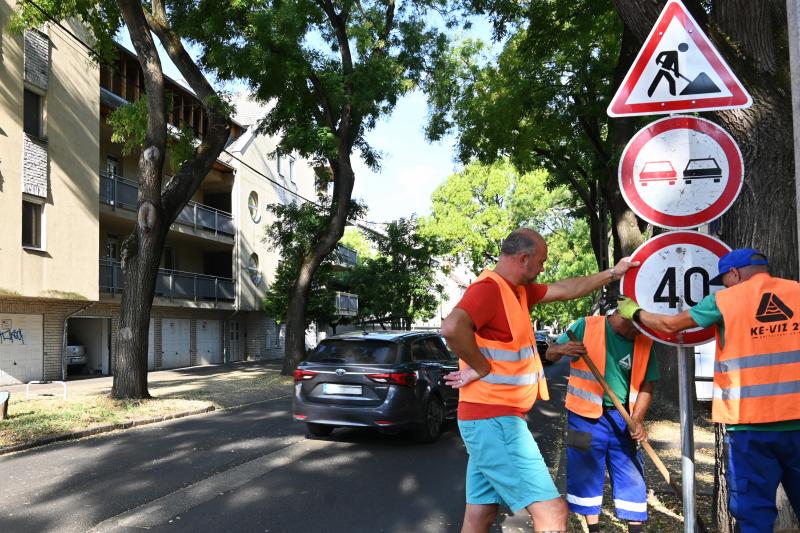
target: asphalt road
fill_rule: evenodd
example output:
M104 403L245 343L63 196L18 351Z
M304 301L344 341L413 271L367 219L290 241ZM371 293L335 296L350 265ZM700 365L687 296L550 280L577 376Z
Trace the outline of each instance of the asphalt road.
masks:
M56 531L61 532L109 531L276 532L442 532L459 530L464 506L464 469L467 457L455 427L451 427L435 445L420 445L402 436L390 436L364 430L338 430L328 439L306 439L304 427L290 419L291 398L283 398L258 404L47 447L0 458L0 532ZM564 388L567 366L564 361L547 369L552 398L551 402L538 402L529 422L548 464L558 479L560 475ZM529 530L526 512L502 516L493 531Z

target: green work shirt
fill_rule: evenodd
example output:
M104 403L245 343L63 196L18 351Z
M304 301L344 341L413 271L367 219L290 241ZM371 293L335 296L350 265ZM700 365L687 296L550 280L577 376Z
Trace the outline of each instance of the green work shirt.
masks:
M616 333L606 319L605 323L606 337L606 363L604 373L604 377L609 386L623 405L627 405L629 396L634 342ZM660 373L656 357L651 349L645 376L645 381L650 382L658 381ZM579 340L583 340L586 327L585 318L580 318L567 328L572 331ZM557 340L557 344L564 344L570 340L565 332ZM607 406L614 406L608 394L604 394L603 404Z
M715 295L712 293L705 297L696 305L688 310L697 325L705 328L717 325L720 332L720 341L722 346L724 346L724 323L723 316L717 305ZM729 431L743 430L766 431L781 431L800 430L800 420L785 421L757 424L730 424L725 427Z

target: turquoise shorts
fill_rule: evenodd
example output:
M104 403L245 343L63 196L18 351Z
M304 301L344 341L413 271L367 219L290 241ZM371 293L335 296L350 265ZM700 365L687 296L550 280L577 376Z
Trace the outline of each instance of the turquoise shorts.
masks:
M504 504L516 512L536 502L549 500L560 497L546 465L525 420L515 415L476 420L458 420L458 426L469 456L466 478L466 503L479 505Z

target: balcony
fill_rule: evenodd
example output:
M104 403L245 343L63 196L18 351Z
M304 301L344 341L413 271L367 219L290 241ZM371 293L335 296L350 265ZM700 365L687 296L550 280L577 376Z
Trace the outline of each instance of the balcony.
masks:
M233 237L235 233L235 228L231 214L194 202L190 201L178 215L174 223L191 228L211 232L217 236ZM137 207L138 185L135 181L111 174L100 172L100 202L110 206L115 210L122 209L135 212Z
M356 266L358 254L355 250L342 245L338 245L334 252L334 263L338 266L346 268L352 268Z
M191 300L197 302L233 302L235 298L235 283L233 279L165 269L159 269L157 276L155 293L157 297L181 300ZM124 287L121 263L114 260L100 259L100 291L115 294L121 293Z
M358 295L337 291L335 294L335 306L337 315L342 316L357 316L358 312Z

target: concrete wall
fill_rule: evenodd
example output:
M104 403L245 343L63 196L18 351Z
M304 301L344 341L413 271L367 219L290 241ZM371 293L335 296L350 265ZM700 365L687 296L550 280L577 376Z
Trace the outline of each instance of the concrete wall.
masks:
M81 300L95 300L98 296L98 253L96 242L98 231L98 178L99 73L97 68L60 28L47 26L43 31L50 38L50 70L43 98L44 115L43 136L46 140L49 175L47 196L43 198L43 240L41 250L23 249L21 244L23 145L23 111L24 71L23 36L2 31L2 57L0 64L0 201L0 210L3 214L4 230L0 234L0 290L13 295ZM6 0L0 2L0 21L7 21L14 5ZM85 36L85 32L76 24L64 23L77 34Z

